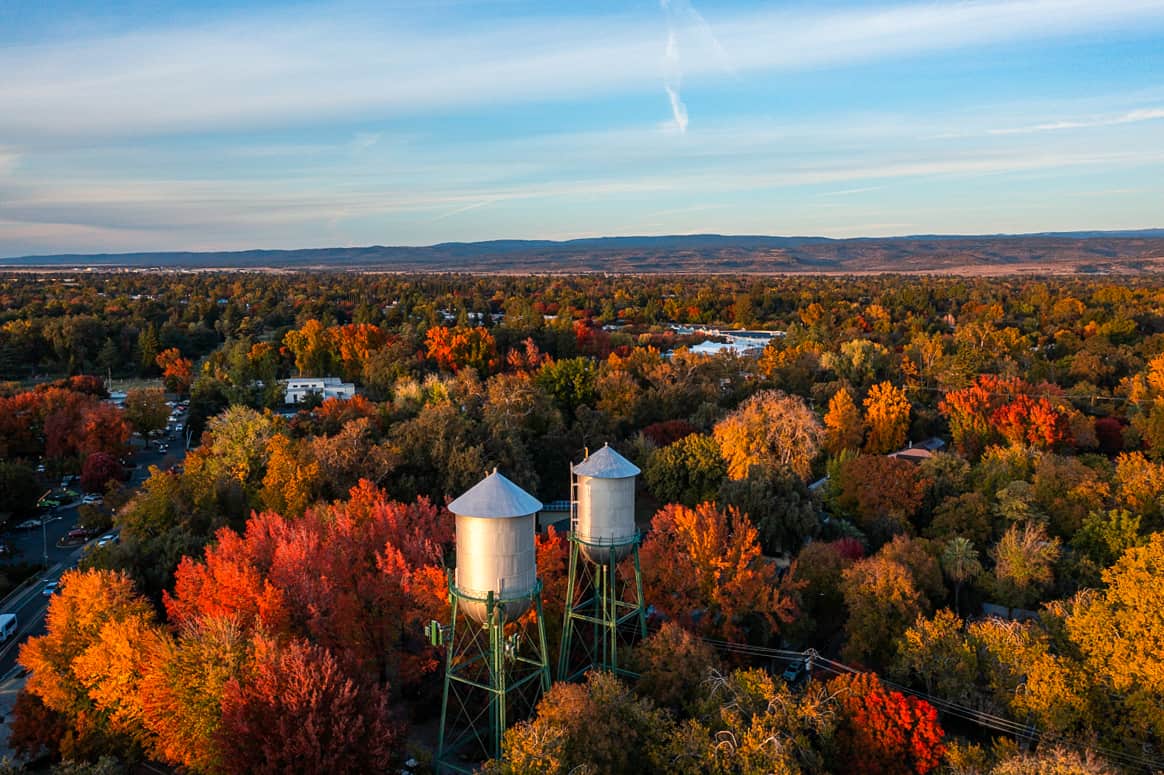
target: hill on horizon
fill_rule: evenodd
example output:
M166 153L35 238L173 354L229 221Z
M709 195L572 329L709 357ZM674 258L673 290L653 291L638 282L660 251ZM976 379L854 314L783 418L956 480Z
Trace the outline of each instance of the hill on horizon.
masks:
M928 235L841 239L807 236L717 235L713 234L584 238L566 241L534 240L500 240L442 243L429 246L382 246L200 252L148 252L113 254L67 254L0 258L0 269L118 268L342 270L408 272L527 273L746 273L1075 274L1152 274L1164 272L1164 228L1123 231L1056 232L1018 235Z

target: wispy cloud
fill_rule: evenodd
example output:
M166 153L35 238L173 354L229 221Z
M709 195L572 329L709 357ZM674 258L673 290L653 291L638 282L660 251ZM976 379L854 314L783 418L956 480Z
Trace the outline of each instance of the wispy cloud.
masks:
M393 117L541 100L561 101L601 95L646 94L658 88L658 19L645 14L583 19L544 17L531 21L489 21L485 30L467 26L436 30L368 21L365 15L345 14L328 8L225 21L202 27L149 29L115 37L0 48L0 134L35 138L43 135L130 136L159 132L275 126L337 118ZM682 79L723 77L725 49L735 72L793 71L948 51L979 45L1137 27L1164 21L1164 4L1156 0L980 0L969 2L918 3L774 12L739 11L716 18L716 44L682 48ZM685 30L676 16L674 52L676 60Z
M819 194L820 197L826 197L849 196L872 191L883 190L887 186L865 186L867 187L852 188L834 191L826 192Z
M664 89L668 96L675 126L680 133L685 133L688 125L688 115L686 107L682 100L680 93L682 73L677 38L674 30L669 28L663 61Z
M438 215L428 220L431 223L441 221L464 213L497 203L500 199L491 199L469 204Z
M1164 108L1158 107L1133 110L1119 115L1102 116L1080 119L1058 121L1011 128L992 129L987 132L994 135L1028 134L1032 133L1102 127L1134 123L1164 119Z

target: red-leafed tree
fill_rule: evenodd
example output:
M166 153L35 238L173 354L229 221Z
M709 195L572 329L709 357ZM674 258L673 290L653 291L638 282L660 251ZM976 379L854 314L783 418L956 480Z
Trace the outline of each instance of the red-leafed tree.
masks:
M1026 395L1018 395L1011 402L996 409L990 418L1000 434L1013 445L1026 445L1047 449L1057 447L1070 442L1072 436L1068 415L1063 408L1052 404L1046 397L1033 398Z
M947 392L938 408L948 419L954 442L964 454L975 458L988 445L1004 440L1014 443L1048 448L1072 442L1069 411L1060 398L1061 392L1056 386L1045 383L1034 387L1021 378L986 374L979 376L974 383L966 388Z
M296 639L285 643L261 637L255 642L253 662L243 677L229 680L223 687L221 725L218 732L226 772L255 774L295 772L311 775L339 772L388 772L401 742L401 726L391 718L386 688L359 685L344 674L339 663L326 649Z
M652 441L659 448L668 446L699 431L691 423L681 419L676 419L653 423L643 428L642 432L644 436Z
M102 452L89 455L85 460L82 468L80 484L83 489L88 492L99 493L104 491L110 481L121 481L124 477L124 468L118 459L112 455Z
M611 353L611 339L610 334L590 320L575 320L573 326L577 349L580 354L593 356L604 360Z
M43 422L41 398L37 392L25 391L10 397L0 397L0 458L35 458L44 453L44 443L42 438Z
M61 459L75 456L79 453L80 432L83 416L86 411L98 404L98 400L90 395L59 388L52 388L41 393L39 410L45 441L45 453L47 457Z
M126 419L122 410L108 403L97 403L86 408L81 415L79 427L76 428L78 452L82 455L91 455L99 453L107 453L118 456L123 453L132 434L132 429Z
M912 519L922 505L928 483L918 466L902 459L878 455L859 455L841 464L837 476L837 505L852 515L859 526L879 539L910 529Z
M349 501L309 509L302 518L291 520L269 512L250 518L244 536L224 528L217 535L217 542L206 550L205 561L184 560L177 571L174 593L163 598L171 619L179 624L205 616L233 616L247 626L262 625L264 629L307 637L330 651L348 669L389 679L416 679L437 664L426 649L405 647L411 633L419 633L429 618L440 618L446 594L442 579L442 556L452 540L452 518L423 498L409 505L388 500L382 492L366 481L352 489Z
M859 775L898 775L902 773L926 774L936 769L941 762L944 751L943 739L944 733L938 721L936 710L927 702L885 689L873 673L837 676L828 683L828 691L837 695L841 710L836 749L840 760L838 770Z

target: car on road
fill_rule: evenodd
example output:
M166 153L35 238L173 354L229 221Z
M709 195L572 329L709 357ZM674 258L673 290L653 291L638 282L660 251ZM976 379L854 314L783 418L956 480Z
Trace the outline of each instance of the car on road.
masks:
M0 615L0 642L5 642L16 633L18 626L18 620L16 615L12 613L4 613Z
M29 519L16 525L16 529L25 530L32 529L36 527L40 527L42 524L40 520L36 519Z
M50 597L58 591L59 585L59 581L53 580L45 583L41 593L46 597Z
M96 494L86 494L82 499L82 503L87 504L99 504L103 502L103 496Z
M112 532L102 536L98 541L96 546L101 547L111 544L115 544L119 543L119 534L116 532Z

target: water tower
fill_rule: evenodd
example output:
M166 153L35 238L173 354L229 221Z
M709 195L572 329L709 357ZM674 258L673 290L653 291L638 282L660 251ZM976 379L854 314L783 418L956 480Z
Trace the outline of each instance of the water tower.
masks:
M480 761L501 756L501 740L510 712L528 712L550 683L542 610L541 583L536 574L535 521L542 504L496 470L447 506L456 516L456 570L449 580L451 622L444 639L447 653L437 760L439 771L471 771ZM536 624L517 622L531 607L536 609Z
M562 646L559 658L559 678L569 681L592 668L630 674L618 666L619 643L646 636L646 621L639 553L642 536L635 527L635 478L641 470L610 447L604 447L578 464L571 466L571 517L569 571Z

